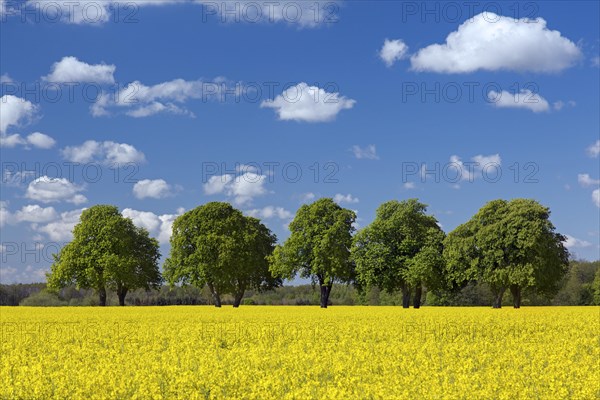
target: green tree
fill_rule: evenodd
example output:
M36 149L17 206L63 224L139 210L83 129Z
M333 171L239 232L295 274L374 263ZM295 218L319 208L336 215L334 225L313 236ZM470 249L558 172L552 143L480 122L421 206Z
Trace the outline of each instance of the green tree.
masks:
M117 290L120 305L125 305L125 297L128 291L139 288L159 288L162 281L158 265L160 256L158 242L149 236L146 230L135 226L131 220L122 216L116 207L108 205L98 205L84 211L73 231L73 240L62 248L59 253L54 255L55 260L48 275L48 287L54 291L74 283L78 288L94 289L98 292L100 306L106 306L106 289Z
M330 198L322 198L309 205L304 205L298 210L294 219L290 225L291 235L282 246L277 246L271 259L271 270L274 275L282 278L291 279L299 273L301 278L311 278L313 284L318 284L320 288L320 304L321 308L327 308L332 287L334 282L350 282L353 278L353 265L350 260L350 249L352 241L353 225L357 215L351 210L342 208Z
M600 269L599 267L596 271L594 280L591 286L592 287L593 295L593 304L596 305L600 305Z
M281 285L282 280L273 278L269 270L268 257L273 251L277 238L257 219L245 216L238 210L232 207L229 203L211 202L189 211L177 218L174 223L171 239L171 253L164 266L165 278L173 285L178 283L191 284L200 288L207 285L212 295L215 306L221 307L221 295L229 293L234 295L234 308L239 306L246 289L267 290Z
M437 288L441 285L441 273L443 268L442 245L445 236L434 217L426 214L427 206L414 199L403 201L390 201L383 204L378 208L375 219L370 225L358 232L354 239L352 250L352 258L356 264L356 278L360 286L370 287L375 286L391 294L401 289L403 296L402 302L404 308L409 308L411 291L414 290L413 306L418 309L421 305L422 289L425 285L428 289Z
M549 219L550 210L531 199L515 199L510 201L500 200L491 201L483 207L466 223L458 227L447 236L444 245L444 257L446 261L446 275L456 284L460 286L472 281L486 282L494 294L493 308L501 308L503 295L507 289L512 292L514 308L519 308L523 290L529 290L539 294L550 295L557 292L561 280L567 271L569 254L563 244L566 238L555 232L555 228Z

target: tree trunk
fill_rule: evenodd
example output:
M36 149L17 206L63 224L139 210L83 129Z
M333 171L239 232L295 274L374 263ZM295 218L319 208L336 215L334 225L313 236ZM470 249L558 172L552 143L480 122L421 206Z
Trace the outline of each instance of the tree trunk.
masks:
M402 288L402 300L403 308L409 308L410 304L410 298L411 292L410 288L406 285L405 284Z
M329 299L330 291L331 293L332 284L324 285L326 284L321 284L320 288L321 288L320 308L327 308Z
M521 302L521 288L518 286L514 285L512 286L511 287L511 291L513 298L513 305L515 309L516 309L520 308Z
M234 298L233 308L237 308L240 306L244 293L244 291L243 290L236 293L235 292Z
M99 295L99 305L102 306L106 306L106 304L107 296L105 287L101 287L98 291Z
M495 300L494 298L493 308L498 309L499 309L502 307L502 303L503 295L505 291L505 288L500 288L495 294Z
M422 286L418 284L415 290L413 305L415 309L419 309L421 304L422 292Z
M117 293L119 301L119 305L121 306L125 306L125 299L127 292L128 294L128 289L124 287L120 286L117 289Z
M220 308L221 306L221 301L220 296L218 292L214 287L212 284L208 284L208 286L212 295L215 307Z

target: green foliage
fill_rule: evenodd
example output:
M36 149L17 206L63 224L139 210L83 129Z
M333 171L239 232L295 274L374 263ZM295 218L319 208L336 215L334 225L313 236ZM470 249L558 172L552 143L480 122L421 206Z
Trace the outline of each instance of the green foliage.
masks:
M74 228L72 241L62 248L58 255L54 255L55 260L48 275L48 288L55 291L63 287L73 284L80 288L91 288L97 290L100 294L102 304L106 289L116 290L124 297L128 290L139 288L149 289L159 287L162 281L158 265L160 256L158 242L149 236L146 230L135 226L131 220L122 216L116 207L107 205L98 205L83 211L80 221Z
M391 293L407 287L419 287L423 285L434 289L442 285L441 273L443 268L442 245L445 236L434 217L426 214L426 206L414 198L404 201L389 201L378 208L375 220L367 227L358 232L354 239L352 250L352 258L356 264L356 278L360 285L367 287L374 286Z
M357 215L351 210L342 208L330 198L322 198L309 205L303 205L298 211L290 226L291 235L283 245L276 248L272 259L271 270L274 275L290 279L298 274L303 278L309 278L320 285L330 285L336 282L349 282L353 276L353 268L349 258L352 239L353 225Z
M251 288L266 290L280 285L282 281L271 276L267 257L273 252L276 241L275 235L255 218L245 217L240 211L233 208L229 203L211 202L187 212L176 219L173 225L173 232L171 238L171 253L164 266L164 273L167 280L173 285L177 283L190 284L199 287L208 286L213 295L216 305L220 305L220 296L227 293L234 294L240 301L245 290Z
M22 300L19 305L24 306L48 307L55 306L66 306L70 304L65 301L60 299L56 293L44 289Z
M597 268L594 280L591 286L593 293L593 304L596 305L600 305L600 268Z
M561 287L557 294L553 300L553 304L578 305L595 304L596 288L598 287L600 279L598 276L600 268L600 261L591 262L575 260L571 260L569 266L568 272L561 283Z
M488 284L493 292L501 299L503 291L509 288L520 297L520 290L530 290L538 294L550 296L558 291L558 285L567 270L569 254L563 244L565 237L555 232L555 228L549 219L550 211L532 199L516 199L511 201L495 200L488 203L468 222L456 228L445 240L444 256L446 260L446 276L456 285L460 287L471 281L476 280Z

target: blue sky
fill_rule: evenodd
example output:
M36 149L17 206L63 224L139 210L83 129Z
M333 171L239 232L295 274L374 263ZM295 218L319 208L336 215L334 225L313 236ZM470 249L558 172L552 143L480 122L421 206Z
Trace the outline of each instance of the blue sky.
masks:
M119 2L80 1L1 1L0 70L2 77L0 112L2 175L1 197L2 259L0 282L39 282L50 265L50 254L68 239L82 209L97 204L114 204L161 241L163 255L167 255L171 223L178 214L210 201L230 201L247 214L258 216L283 240L288 236L287 226L300 204L323 196L334 197L341 205L358 211L358 227L368 225L380 203L393 199L420 198L448 232L470 218L485 202L498 198L532 197L550 208L556 229L569 237L567 244L576 257L599 259L599 162L599 6L597 2L480 3L470 9L466 2L290 2L141 1Z

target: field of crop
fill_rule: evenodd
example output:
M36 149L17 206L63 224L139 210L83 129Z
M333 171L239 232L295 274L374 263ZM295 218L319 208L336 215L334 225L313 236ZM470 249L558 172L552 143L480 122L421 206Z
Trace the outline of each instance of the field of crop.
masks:
M600 307L549 307L495 310L486 308L423 308L419 310L390 307L331 307L325 310L313 307L270 307L248 306L239 308L178 307L76 308L0 308L1 335L0 399L165 399L169 398L196 399L238 398L251 399L287 398L292 399L398 399L403 398L448 399L593 399L600 397Z

